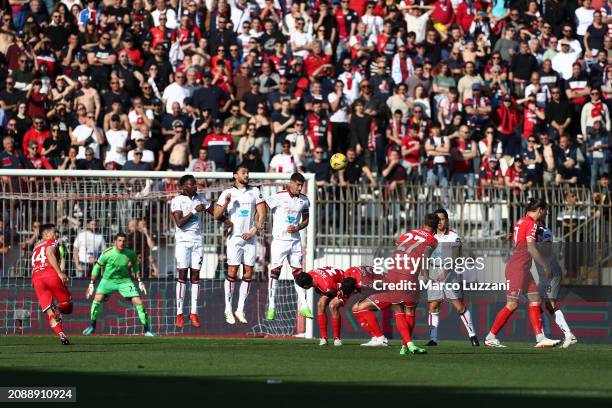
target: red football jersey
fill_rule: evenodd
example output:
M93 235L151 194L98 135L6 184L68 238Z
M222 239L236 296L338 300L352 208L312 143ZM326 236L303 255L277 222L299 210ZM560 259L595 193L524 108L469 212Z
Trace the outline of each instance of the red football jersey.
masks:
M323 294L328 294L335 295L344 276L344 271L327 266L310 271L308 273L313 279L313 284L316 291Z
M415 270L412 263L396 268L396 274L395 278L407 280L416 281L420 272L423 268L425 259L424 258L426 248L430 247L434 248L437 246L438 242L434 235L423 229L418 229L414 230L411 230L403 234L396 242L398 246L393 256L406 254L410 260L424 259L418 263Z
M59 252L58 241L54 239L50 240L41 240L35 247L32 254L32 275L44 273L51 273L56 274L57 272L50 263L47 257L46 252L47 248L52 247L58 261L60 256Z
M352 267L348 269L343 273L342 279L347 278L351 278L355 279L357 288L359 290L361 290L362 282L362 275L364 275L368 272L366 272L367 268L365 267Z
M536 220L529 216L525 216L517 221L514 226L513 237L514 250L508 261L508 266L511 267L525 269L530 269L532 261L532 258L527 248L527 242L535 242L537 238L537 232L538 226Z

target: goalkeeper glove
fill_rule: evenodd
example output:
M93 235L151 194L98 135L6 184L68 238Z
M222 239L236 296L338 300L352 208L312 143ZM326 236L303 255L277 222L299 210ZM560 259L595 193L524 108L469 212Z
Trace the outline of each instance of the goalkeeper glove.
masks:
M145 295L147 295L147 291L144 282L143 283L140 279L138 282L139 290Z
M95 288L94 286L94 282L92 281L90 281L90 282L87 289L86 294L86 299L88 299L93 296Z

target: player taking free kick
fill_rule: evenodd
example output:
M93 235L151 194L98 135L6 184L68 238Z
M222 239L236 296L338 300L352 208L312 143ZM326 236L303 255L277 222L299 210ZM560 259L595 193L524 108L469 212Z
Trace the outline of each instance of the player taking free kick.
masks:
M126 299L131 301L135 307L140 321L144 328L144 336L156 336L149 330L149 319L139 293L135 287L129 272L133 270L138 280L138 285L141 292L146 295L146 288L140 277L141 273L135 252L131 249L126 247L126 234L118 233L115 237L114 246L107 249L102 253L93 268L91 280L86 293L87 300L94 295L94 283L102 267L103 275L95 294L91 309L91 319L90 326L83 331L83 335L87 336L95 332L97 319L101 309L101 302L107 300L113 293L118 292Z
M551 277L552 273L550 265L540 253L536 245L537 240L538 220L545 219L548 208L546 202L539 198L530 198L526 206L526 215L515 223L513 233L513 251L506 265L505 272L506 278L509 282L509 287L506 304L497 315L490 331L485 340L485 345L489 347L505 347L496 336L517 308L522 294L526 294L529 304L528 309L530 321L536 337L536 348L555 347L560 341L546 338L543 332L540 306L541 302L538 289L531 273L532 260L541 265L545 276Z
M403 341L400 354L425 354L426 350L416 346L412 341L412 334L415 323L415 311L419 300L418 283L419 274L423 273L428 280L427 264L419 263L415 270L411 267L417 262L410 262L404 267L397 265L388 270L383 276L383 284L395 284L402 283L414 285L415 289L397 290L387 290L376 293L353 305L352 312L358 322L372 337L370 341L361 345L371 347L389 346L373 311L386 309L392 307L395 313L395 320L396 326L402 337ZM407 255L411 260L428 259L439 243L432 234L438 229L439 219L437 215L432 213L425 216L423 228L406 232L395 242L398 246L394 253L394 257Z
M189 316L192 325L197 328L201 326L198 315L197 309L199 289L199 275L203 259L202 232L202 213L207 212L213 214L212 204L202 195L197 193L197 184L194 175L186 175L180 178L179 185L182 193L171 200L171 211L175 224L175 253L177 273L176 296L176 326L180 328L184 326L183 308L188 269L190 272L190 295L191 304ZM221 221L231 226L228 220L222 217Z
M342 346L341 335L341 317L339 309L352 294L360 290L361 282L361 276L360 267L353 267L345 271L327 266L310 271L306 273L302 272L295 276L295 283L306 291L313 287L320 296L317 306L317 317L320 334L320 339L319 346L323 346L328 344L327 328L328 322L326 311L327 306L329 306L332 318L332 328L334 339L334 346Z
M249 185L249 171L246 167L238 166L234 171L234 186L223 191L219 197L214 210L214 218L221 221L226 211L233 226L227 241L226 251L228 268L226 279L224 283L225 303L225 316L227 324L235 324L235 317L242 323L248 323L244 314L244 307L249 291L253 273L253 269L256 259L256 244L255 239L257 232L263 230L266 214L266 206L261 193L258 187ZM239 298L237 310L232 314L232 301L235 283L239 267L242 263L243 267L242 283L239 290Z
M305 179L300 173L294 173L291 177L287 189L279 191L268 198L266 203L273 212L272 242L270 247L271 257L268 296L268 307L266 315L267 320L274 320L276 314L275 299L277 287L283 263L287 259L291 267L294 278L302 271L302 245L299 231L307 227L309 222L309 199L301 193ZM314 317L308 306L306 296L306 290L295 283L295 287L298 297L298 310L301 315L308 318Z
M59 243L56 238L56 227L51 224L41 225L42 240L36 244L32 254L32 283L42 310L47 315L49 323L53 331L59 336L60 340L63 345L69 345L70 343L66 335L64 334L62 324L62 314L70 314L73 309L73 305L70 293L64 284L68 279L64 273L60 263L61 254L59 247ZM58 302L57 306L53 302L54 297Z

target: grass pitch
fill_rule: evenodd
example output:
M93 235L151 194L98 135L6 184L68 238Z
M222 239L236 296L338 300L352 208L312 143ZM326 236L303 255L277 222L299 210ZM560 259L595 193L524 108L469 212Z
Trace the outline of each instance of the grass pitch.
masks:
M432 406L443 404L481 406L485 403L496 407L520 404L573 405L584 401L591 406L612 406L612 345L579 344L569 349L534 349L531 343L507 343L508 349L472 348L467 341L460 342L442 341L438 347L429 347L427 355L399 356L400 342L392 341L389 348L364 348L356 341L346 341L343 347L319 347L314 340L274 339L224 339L173 337L72 337L73 346L61 346L55 337L0 337L0 386L77 386L77 404L106 405L134 403L158 406L162 403L195 402L202 407L213 402L231 405L262 402L279 406L333 404L383 406L396 403L414 407L416 403Z

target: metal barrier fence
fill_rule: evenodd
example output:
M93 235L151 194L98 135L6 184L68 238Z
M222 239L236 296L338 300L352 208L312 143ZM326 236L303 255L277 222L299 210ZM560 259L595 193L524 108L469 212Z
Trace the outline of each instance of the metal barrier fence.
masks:
M401 185L391 191L388 187L373 188L365 183L343 187L332 185L317 188L313 225L316 251L314 265L319 266L324 264L354 262L350 256L346 262L333 255L374 253L378 247L391 244L402 232L420 227L425 214L439 207L446 208L450 216L450 224L464 239L472 250L493 253L503 252L514 221L522 216L524 204L530 196L545 197L551 207L546 222L552 230L557 241L605 244L610 242L612 227L612 209L609 198L596 200L591 191L583 188L540 188L521 191L504 188L485 187L471 188L464 186L435 187L422 185ZM75 276L85 276L78 269L77 257L73 252L73 245L79 234L103 238L109 245L114 234L120 231L127 232L129 243L139 254L146 274L151 278L172 278L174 269L173 248L173 224L169 210L169 200L177 193L176 178L145 179L141 178L121 179L21 177L4 178L0 186L0 209L2 213L0 224L0 263L2 277L21 277L29 275L30 252L36 239L36 226L46 222L56 222L68 249L68 268ZM221 224L205 221L203 241L209 255L205 261L206 278L218 278L224 275L224 238ZM269 231L260 241L260 263L257 271L263 279L269 250ZM212 200L227 183L217 181L205 183L201 184ZM600 251L598 271L610 262L610 251ZM94 232L83 234L89 220L94 220ZM282 183L268 188L267 193L277 189ZM600 277L592 283L606 283Z

